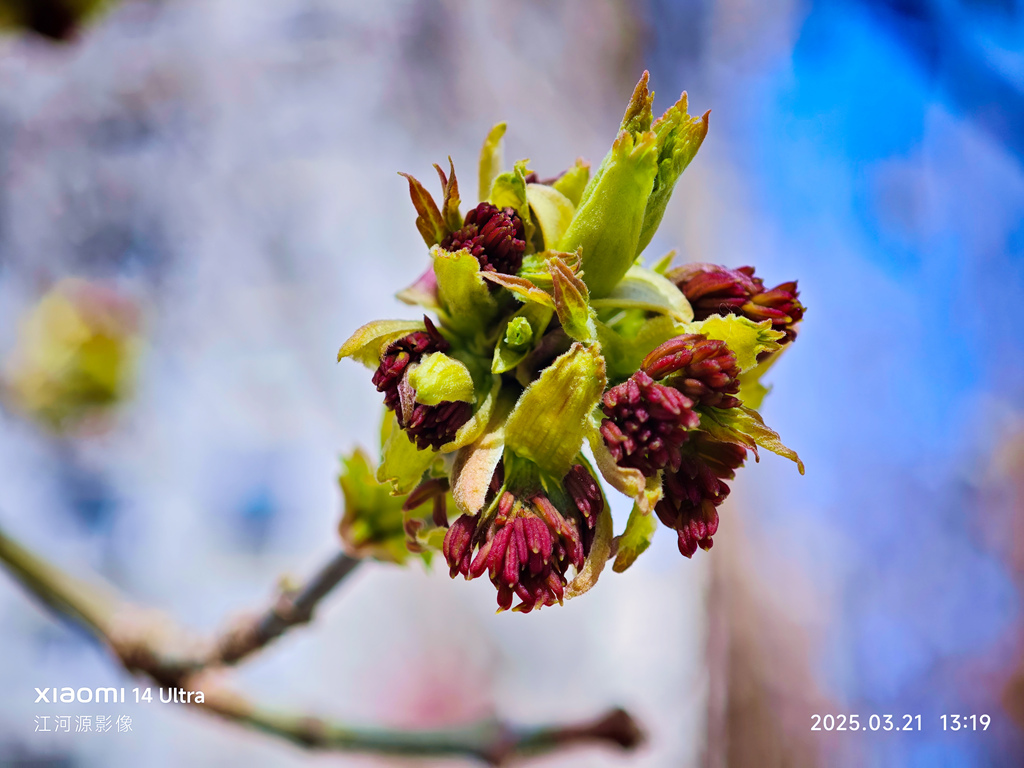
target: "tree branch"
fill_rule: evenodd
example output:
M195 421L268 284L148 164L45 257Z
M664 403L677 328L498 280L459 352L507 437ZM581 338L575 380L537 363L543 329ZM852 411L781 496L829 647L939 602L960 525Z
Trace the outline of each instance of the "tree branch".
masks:
M346 726L309 716L274 712L256 706L218 682L213 672L204 669L212 659L235 660L261 647L294 624L308 621L317 602L350 572L358 561L343 555L333 559L304 589L284 593L278 604L252 624L258 642L235 645L220 643L216 646L248 650L231 658L196 650L202 645L163 615L131 605L109 587L88 584L73 577L20 545L0 529L0 560L32 595L61 616L83 627L108 646L128 672L145 674L160 686L204 691L204 702L191 705L232 722L281 738L310 749L337 751L363 751L397 755L427 757L453 756L471 758L498 765L510 757L541 753L583 743L612 745L631 750L640 744L643 736L633 718L623 710L615 709L592 722L564 727L515 727L492 720L457 729L426 731L400 731Z
M303 588L296 590L283 590L276 601L261 615L252 616L228 631L215 642L213 651L205 662L210 665L233 664L264 647L293 626L307 623L312 619L315 607L325 596L357 567L361 560L339 551Z

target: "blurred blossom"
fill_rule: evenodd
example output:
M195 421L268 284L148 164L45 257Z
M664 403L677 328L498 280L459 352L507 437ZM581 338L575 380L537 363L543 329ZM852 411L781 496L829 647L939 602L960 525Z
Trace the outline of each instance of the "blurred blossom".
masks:
M96 427L129 394L137 365L139 312L135 303L106 284L66 278L50 289L24 317L16 347L4 362L1 392L14 408L53 431L64 432L89 423Z

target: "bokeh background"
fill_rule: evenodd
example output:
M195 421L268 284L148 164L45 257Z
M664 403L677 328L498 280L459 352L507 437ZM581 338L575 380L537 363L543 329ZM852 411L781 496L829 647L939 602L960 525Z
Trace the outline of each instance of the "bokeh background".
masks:
M367 724L442 726L493 714L525 723L577 719L621 703L645 722L650 743L634 757L587 750L539 759L546 766L1012 766L1024 763L1024 347L1019 330L1024 289L1024 4L1016 0L568 0L564 2L137 0L120 4L64 45L17 33L0 38L0 355L15 346L18 317L59 277L110 279L145 307L146 344L137 390L110 430L72 440L51 437L11 413L0 414L0 524L76 573L94 572L202 632L268 599L279 573L308 574L336 548L338 454L377 441L378 396L360 366L334 363L337 346L366 319L415 315L390 297L427 263L399 169L430 180L432 164L451 154L470 200L478 145L491 124L507 119L506 158L529 157L542 176L605 153L636 78L650 68L658 112L687 89L694 112L712 109L710 135L680 183L649 257L677 247L681 259L755 266L769 284L797 278L808 313L798 341L773 370L764 415L808 464L805 478L771 454L739 474L712 551L684 561L666 531L626 575L607 574L587 597L528 616L493 613L493 589L485 582L451 582L444 570L367 564L324 604L314 626L294 632L237 673L240 687L261 702ZM127 706L132 734L34 734L34 686L135 686L90 639L35 607L8 578L0 578L0 764L61 766L410 765L371 757L318 757L171 705ZM922 715L920 733L811 733L813 713ZM941 714L990 714L987 732L942 732ZM59 714L91 714L77 703Z

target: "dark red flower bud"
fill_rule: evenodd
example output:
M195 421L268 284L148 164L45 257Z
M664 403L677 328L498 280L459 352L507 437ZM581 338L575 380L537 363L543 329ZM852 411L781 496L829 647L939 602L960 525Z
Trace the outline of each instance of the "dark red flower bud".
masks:
M687 439L688 431L699 426L699 416L692 410L694 402L677 390L654 382L642 369L625 382L609 389L603 400L603 411L607 417L601 424L601 435L619 466L636 468L649 477L666 467L676 469L680 464L680 447Z
M722 266L698 263L685 265L666 274L685 295L694 310L694 318L699 321L714 315L739 314L757 322L770 319L773 329L787 334L781 343L787 343L796 338L795 324L801 320L805 310L798 300L797 281L786 282L770 290L765 289L763 281L754 275L754 268L748 266L732 269Z
M421 483L409 494L402 506L402 512L408 512L414 510L428 501L432 501L432 520L436 527L448 527L447 512L447 494L450 489L450 484L448 478L433 478Z
M581 464L570 471L566 482L576 507L562 514L543 492L520 498L507 490L503 493L489 522L480 524L481 516L462 515L447 531L442 548L452 576L460 573L469 580L487 573L496 588L499 608L510 609L516 596L521 601L515 610L527 613L535 608L562 602L567 581L566 574L569 567L582 568L592 542L596 517L603 508L603 499L594 479Z
M442 552L450 568L450 575L453 579L459 572L468 579L470 566L472 559L472 540L476 530L477 517L463 514L449 528L444 538Z
M712 547L712 537L717 531L719 523L717 508L729 494L730 489L724 481L735 477L735 469L741 466L746 456L746 449L741 445L719 441L699 432L694 434L683 450L682 462L677 472L666 473L663 486L664 495L655 508L659 518L666 525L677 530L679 551L686 557L692 557L698 546L706 551Z
M671 339L653 350L644 360L641 369L655 379L661 380L677 389L698 404L723 408L737 407L741 402L734 396L741 386L738 377L740 373L735 356L724 341L711 339L699 334L686 334Z
M372 381L378 391L385 393L385 405L392 410L398 409L400 400L399 385L408 366L419 362L423 356L431 353L448 351L450 345L439 333L429 317L424 316L425 330L412 333L393 342L387 347L373 376Z
M436 405L431 406L418 403L414 404L408 416L403 415L402 409L396 410L396 416L400 425L421 450L429 446L438 449L455 439L457 431L473 416L473 405L462 401L444 401Z
M584 465L576 464L570 470L563 480L563 485L568 492L585 524L579 526L585 549L589 552L594 537L597 518L604 509L604 499L598 482Z
M797 281L791 281L779 285L774 288L754 295L742 308L743 314L755 321L770 319L774 330L783 331L786 335L781 344L793 341L797 334L795 324L802 319L805 309L798 299Z
M449 344L440 334L428 317L424 316L426 331L418 331L398 339L387 347L372 380L378 391L385 393L385 406L395 412L399 424L422 450L428 446L438 449L453 440L458 429L472 417L472 405L466 402L446 401L430 406L414 402L415 392L406 380L406 374L409 366L419 362L424 355L449 350Z
M515 275L521 267L526 245L525 240L525 231L522 221L511 207L500 209L483 201L467 214L462 228L448 236L440 245L445 249L451 251L467 249L479 260L481 270Z

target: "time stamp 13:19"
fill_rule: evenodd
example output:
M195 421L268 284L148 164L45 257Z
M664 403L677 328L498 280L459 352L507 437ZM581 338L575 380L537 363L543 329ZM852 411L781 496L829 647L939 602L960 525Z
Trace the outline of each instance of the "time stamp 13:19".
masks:
M812 714L811 731L922 731L922 716L905 714L900 716L872 714L862 722L859 715ZM953 715L940 715L943 731L986 731L991 723L991 717L987 714L975 715Z

